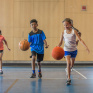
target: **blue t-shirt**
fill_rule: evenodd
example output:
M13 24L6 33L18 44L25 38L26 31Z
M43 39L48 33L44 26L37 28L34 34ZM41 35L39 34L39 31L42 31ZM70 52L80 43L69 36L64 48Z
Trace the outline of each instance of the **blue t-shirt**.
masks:
M44 54L44 44L43 40L47 39L46 38L46 37L43 31L42 31L38 29L38 30L35 34L32 30L28 35L28 42L30 43L31 51L34 51L39 54Z

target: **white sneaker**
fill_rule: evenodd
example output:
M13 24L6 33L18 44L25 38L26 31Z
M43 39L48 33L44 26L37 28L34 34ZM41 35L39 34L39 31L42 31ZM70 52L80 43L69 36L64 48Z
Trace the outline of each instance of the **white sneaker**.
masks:
M65 68L66 73L67 72L67 68ZM71 73L73 70L73 68L71 68Z
M71 68L71 73L73 70L73 68Z
M65 68L66 74L66 78L68 78L67 68Z
M66 74L67 72L67 68L65 68Z

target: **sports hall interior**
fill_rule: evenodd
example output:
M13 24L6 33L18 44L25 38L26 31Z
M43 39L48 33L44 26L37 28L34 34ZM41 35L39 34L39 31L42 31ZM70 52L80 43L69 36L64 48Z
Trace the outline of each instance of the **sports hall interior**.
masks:
M2 31L2 35L4 36L8 43L8 45L11 50L12 51L8 51L5 45L4 46L3 62L4 76L2 76L0 76L1 81L5 83L2 83L5 90L2 90L0 93L25 93L27 92L21 91L22 90L16 92L16 88L18 90L17 86L21 87L20 86L20 84L22 84L26 81L24 80L31 81L31 87L33 88L30 92L29 88L27 93L75 93L92 93L92 87L89 87L90 91L88 92L87 87L88 82L90 84L88 85L93 85L92 79L93 82L93 76L93 75L90 74L93 72L93 42L92 44L93 36L93 0L0 0L0 30ZM50 73L50 77L45 75L45 72L49 74L47 67L51 65L50 70L50 72L52 72L51 70L56 71L55 68L54 67L57 66L56 69L58 68L57 73L62 73L60 72L61 67L59 66L64 66L62 67L63 75L65 76L65 71L66 61L64 57L60 60L55 60L52 56L51 54L54 47L58 46L60 39L61 34L64 29L62 22L65 18L71 18L73 21L73 26L78 29L81 33L81 37L82 39L86 44L90 50L90 53L87 52L84 46L79 42L77 47L78 51L78 53L76 59L76 68L75 73L77 69L78 70L81 71L83 65L83 70L87 72L89 70L90 70L89 74L91 79L87 78L87 85L85 82L86 78L84 78L77 75L77 76L80 80L79 83L82 88L85 88L85 90L81 89L82 91L79 90L79 88L78 83L73 85L76 90L73 90L73 86L70 86L70 89L68 87L64 87L65 86L64 79L62 79L63 84L64 91L62 90L61 92L61 88L60 86L58 91L56 90L56 86L54 87L55 91L50 90L52 89L46 90L43 86L44 92L41 87L41 91L39 90L40 86L38 89L39 92L32 90L38 87L33 85L38 83L36 82L39 82L38 84L41 84L37 79L33 80L29 79L30 74L26 74L26 77L24 74L25 72L26 71L31 72L31 61L32 59L30 58L31 54L30 48L26 51L24 51L20 50L19 46L19 42L25 39L28 39L28 35L31 30L32 30L30 26L30 20L35 18L38 22L38 28L44 31L49 48L45 49L44 54L44 59L42 63L43 69L45 71L43 76L42 83L46 83L47 87L48 86L47 82L48 83L50 84L50 88L53 85L57 84L58 81L61 86L61 85L59 77L54 76L56 72L53 75L53 78ZM16 71L19 71L21 74L19 74L19 78ZM71 82L77 81L78 82L77 78L72 80L75 80ZM18 86L17 84L19 80L21 82ZM12 82L7 85L8 86L4 85L9 82ZM64 48L64 44L60 47ZM80 66L80 70L77 66L77 65ZM83 74L87 77L89 75ZM26 86L20 88L24 89ZM48 82L51 81L54 83L50 83ZM10 71L8 73L7 75L7 71ZM14 77L13 78L12 74L14 75ZM20 72L23 70L24 72ZM16 73L16 75L13 74L14 73ZM71 88L72 90L70 91L69 91ZM83 81L81 81L82 79L83 78ZM15 72L11 72L11 71L13 71ZM60 78L61 78L61 77L59 74ZM25 68L28 67L27 69ZM25 70L22 69L24 68ZM3 81L2 78L2 77L3 77ZM85 84L86 86L83 85ZM13 87L16 86L15 88ZM52 68L53 65L53 69Z

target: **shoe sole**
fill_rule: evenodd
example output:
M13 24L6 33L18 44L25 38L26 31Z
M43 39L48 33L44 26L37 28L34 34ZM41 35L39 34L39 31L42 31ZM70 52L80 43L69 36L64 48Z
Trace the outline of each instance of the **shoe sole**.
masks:
M29 78L36 78L36 76L32 76Z
M38 76L38 78L42 78L42 76Z
M3 74L3 72L0 72L0 74Z
M70 85L72 84L68 82L67 84L66 82L66 85Z

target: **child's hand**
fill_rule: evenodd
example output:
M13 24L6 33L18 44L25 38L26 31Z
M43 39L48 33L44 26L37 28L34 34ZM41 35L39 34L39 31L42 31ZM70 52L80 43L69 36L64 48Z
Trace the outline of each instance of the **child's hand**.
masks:
M6 48L10 51L12 49Z
M90 52L90 50L88 48L86 49L89 54Z
M46 45L45 48L48 48L49 46L50 45Z

